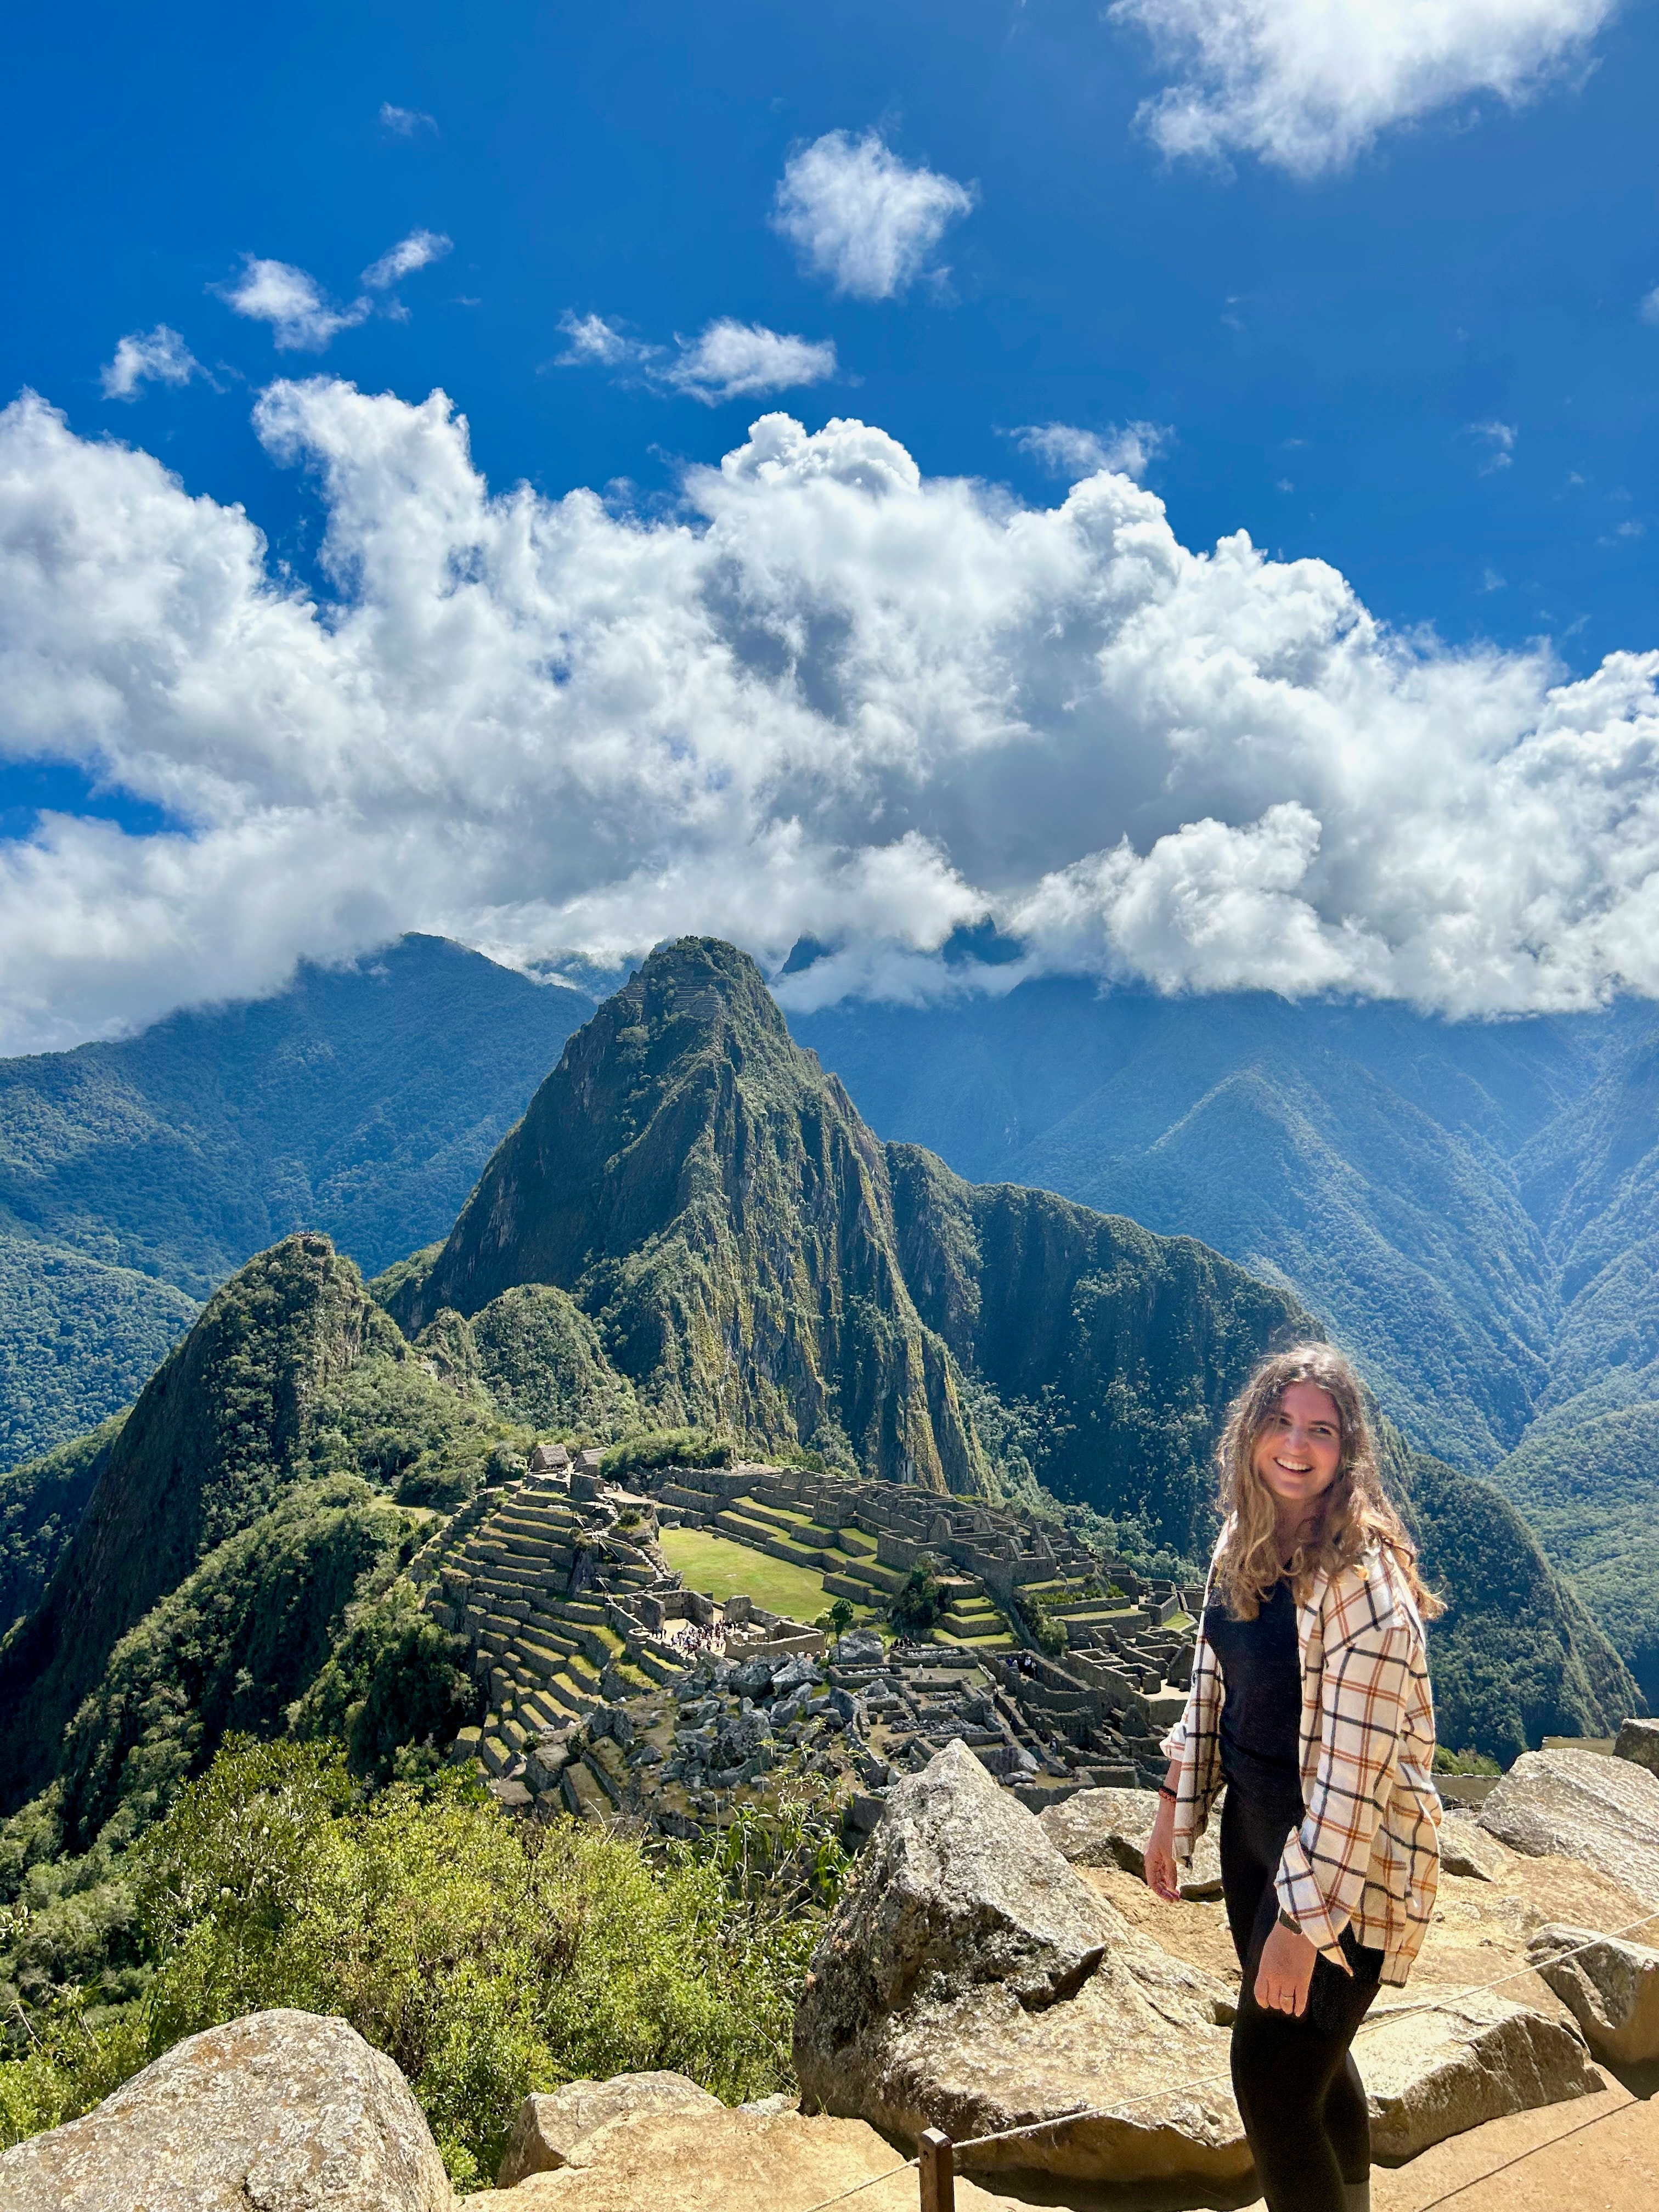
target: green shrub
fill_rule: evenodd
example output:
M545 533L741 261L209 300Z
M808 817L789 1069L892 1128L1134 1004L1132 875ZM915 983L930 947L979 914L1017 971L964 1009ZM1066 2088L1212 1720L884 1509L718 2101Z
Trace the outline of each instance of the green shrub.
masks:
M911 1569L903 1585L889 1601L888 1615L894 1630L901 1636L915 1640L922 1640L929 1635L942 1610L942 1595L934 1564L930 1559L922 1558Z
M1437 1746L1433 1762L1434 1772L1464 1775L1496 1776L1503 1771L1497 1760L1474 1750L1455 1752L1444 1746Z
M1038 1650L1052 1658L1061 1656L1067 1649L1068 1640L1064 1625L1052 1615L1040 1597L1016 1589L1012 1598L1012 1607L1019 1621Z
M466 1640L445 1631L423 1612L412 1586L400 1578L382 1598L361 1608L306 1694L289 1709L290 1727L301 1738L343 1740L351 1774L375 1786L437 1766L459 1729L482 1717L482 1696L471 1674Z
M155 1968L143 1998L88 2026L69 1991L26 2055L0 2067L0 2142L76 2115L179 2039L248 2011L281 2005L341 2014L400 2065L421 2102L458 2187L475 2185L493 2173L521 2096L568 2079L657 2068L684 2071L729 2101L769 2093L789 2081L793 2005L819 1923L811 1902L832 1895L840 1866L810 1820L764 1857L751 1834L742 1847L652 1865L638 1844L565 1820L545 1826L505 1818L477 1786L451 1771L422 1784L397 1784L363 1803L337 1747L231 1742L129 1856L144 1944ZM794 1893L780 1898L780 1870Z
M610 1447L602 1455L601 1468L605 1476L614 1480L635 1473L674 1467L705 1468L730 1466L735 1455L732 1440L700 1429L682 1428L637 1433Z

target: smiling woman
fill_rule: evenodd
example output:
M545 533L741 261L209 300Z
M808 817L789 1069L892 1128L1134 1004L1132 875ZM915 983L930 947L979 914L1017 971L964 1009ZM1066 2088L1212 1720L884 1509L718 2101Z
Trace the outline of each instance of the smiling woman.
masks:
M1172 1759L1146 1861L1147 1883L1168 1901L1224 1782L1221 1852L1227 1915L1244 1978L1232 2039L1233 2084L1269 2212L1368 2212L1370 2154L1366 2097L1349 2048L1381 1984L1403 1984L1423 1939L1437 1887L1438 1802L1431 1782L1435 1735L1421 1616L1439 1608L1419 1583L1413 1549L1383 1490L1358 1382L1347 1361L1327 1346L1308 1343L1265 1358L1231 1408L1218 1452L1225 1522L1215 1552L1186 1713L1164 1745Z

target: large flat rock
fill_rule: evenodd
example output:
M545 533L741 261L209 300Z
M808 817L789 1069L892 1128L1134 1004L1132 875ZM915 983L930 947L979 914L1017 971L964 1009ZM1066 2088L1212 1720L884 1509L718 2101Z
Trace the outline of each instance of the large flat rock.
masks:
M1522 1754L1484 1802L1479 1817L1481 1826L1514 1850L1534 1856L1559 1855L1584 1861L1621 1884L1644 1902L1659 1908L1659 1778L1630 1759L1570 1750L1553 1750Z
M0 2203L7 2212L451 2212L451 2189L425 2119L399 2069L340 2019L284 2009L252 2014L184 2040L82 2118L28 2140L0 2156Z
M1157 1790L1101 1788L1080 1790L1038 1815L1042 1829L1070 1864L1096 1868L1115 1863L1133 1875L1144 1876L1145 1853L1161 1800ZM1222 1894L1218 1815L1213 1810L1206 1834L1198 1839L1191 1867L1181 1876L1180 1894L1188 1899L1215 1899Z
M1374 2009L1355 2040L1354 2054L1370 2101L1373 2155L1385 2161L1401 2161L1447 2138L1498 2118L1587 2095L1603 2087L1581 2035L1571 2022L1513 2003L1490 1991L1458 1994L1449 1991L1431 2001L1405 2001Z
M670 2111L722 2109L718 2100L690 2078L677 2072L657 2070L620 2075L604 2081L577 2079L550 2093L529 2094L523 2100L496 2176L498 2188L507 2189L533 2173L554 2171L570 2164L592 2162L598 2140L605 2130L625 2118Z
M914 2170L898 2170L902 2155L862 2121L787 2111L772 2113L718 2107L631 2115L602 2129L583 2163L536 2175L509 2189L488 2191L462 2200L466 2212L797 2212L856 2187L848 2212L915 2212L919 2185ZM1022 2212L1012 2202L958 2176L955 2185L957 2212Z
M1018 2142L965 2155L973 2171L1022 2166L1088 2182L1157 2179L1224 2183L1249 2171L1249 2157L1229 2085L1227 2032L1232 1995L1221 1978L1165 1953L1070 1867L1035 1817L1000 1790L959 1741L892 1790L885 1818L817 1947L796 2019L795 2054L804 2105L865 2119L902 2139L939 2124L957 2140L1035 2122L1063 2122ZM1062 2120L1085 2106L1099 2117Z

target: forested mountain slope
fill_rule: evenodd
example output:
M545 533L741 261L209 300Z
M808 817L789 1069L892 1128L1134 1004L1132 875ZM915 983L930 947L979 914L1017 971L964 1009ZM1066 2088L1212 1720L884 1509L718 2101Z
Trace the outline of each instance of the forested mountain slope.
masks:
M411 1349L325 1237L310 1232L283 1240L225 1284L121 1422L0 1478L0 1571L10 1601L30 1607L0 1643L0 1809L53 1782L52 1825L77 1850L127 1801L148 1808L209 1757L228 1726L271 1732L331 1654L349 1602L374 1571L407 1555L433 1495L459 1499L483 1480L491 1455L523 1439L481 1392L447 1386Z
M125 1406L213 1288L245 1260L295 1227L321 1228L372 1273L447 1229L482 1164L592 1000L568 985L542 986L445 940L412 936L349 969L301 969L289 989L265 1000L180 1013L131 1039L0 1063L0 1295L9 1325L0 1351L0 1467L31 1455Z

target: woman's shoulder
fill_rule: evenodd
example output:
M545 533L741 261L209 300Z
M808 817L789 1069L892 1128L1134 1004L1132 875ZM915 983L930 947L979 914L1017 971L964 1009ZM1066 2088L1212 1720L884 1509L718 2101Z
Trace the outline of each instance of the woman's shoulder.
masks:
M1326 1584L1321 1610L1325 1620L1346 1641L1367 1632L1405 1632L1420 1641L1424 1632L1407 1571L1395 1547L1385 1539L1375 1538L1354 1559L1331 1576Z

